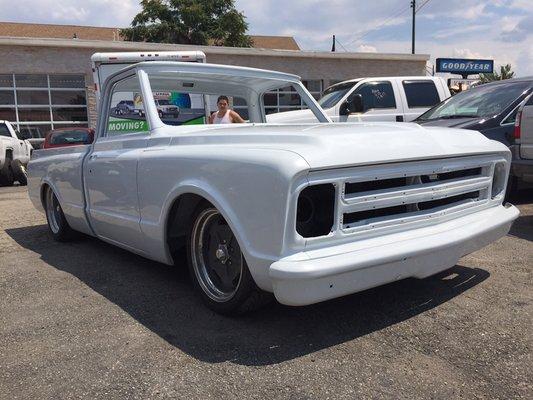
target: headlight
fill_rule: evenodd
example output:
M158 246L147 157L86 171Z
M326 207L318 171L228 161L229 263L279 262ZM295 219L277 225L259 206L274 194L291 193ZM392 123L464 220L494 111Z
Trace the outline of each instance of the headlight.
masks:
M335 188L333 184L321 184L307 187L300 193L297 204L296 231L303 237L307 238L327 235L331 232L334 221L335 193Z
M491 195L492 200L501 194L501 193L505 191L506 173L506 162L499 162L495 164L492 184Z

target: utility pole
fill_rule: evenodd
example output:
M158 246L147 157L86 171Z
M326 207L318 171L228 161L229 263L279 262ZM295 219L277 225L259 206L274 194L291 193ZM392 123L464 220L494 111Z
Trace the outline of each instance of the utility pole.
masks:
M416 0L412 0L411 2L412 12L412 54L415 54L415 25L416 5Z
M335 41L336 43L335 35L333 35L332 50L330 51L334 52L336 51L335 44L336 44Z

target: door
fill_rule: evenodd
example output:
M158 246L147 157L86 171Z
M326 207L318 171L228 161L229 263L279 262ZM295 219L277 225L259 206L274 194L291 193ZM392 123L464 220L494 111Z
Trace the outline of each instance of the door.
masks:
M137 187L137 168L140 154L146 146L149 138L149 130L143 105L141 92L138 78L134 75L117 82L113 87L104 128L100 129L99 136L85 162L84 169L85 184L87 196L87 206L91 221L92 228L99 237L141 254L143 238L140 228L140 217ZM120 101L135 101L142 112L131 112L117 113L117 107Z
M404 119L406 122L410 122L441 101L437 88L434 81L430 79L415 79L409 80L398 81L398 89L404 105Z
M520 157L526 159L533 159L533 95L531 95L522 110L521 118L520 123L521 134Z
M401 107L401 100L397 95L392 82L388 80L375 80L361 83L350 95L347 100L356 95L361 95L363 104L363 112L357 113L352 113L346 116L339 116L339 122L357 122L361 121L365 122L382 121L388 122L403 121L403 111Z

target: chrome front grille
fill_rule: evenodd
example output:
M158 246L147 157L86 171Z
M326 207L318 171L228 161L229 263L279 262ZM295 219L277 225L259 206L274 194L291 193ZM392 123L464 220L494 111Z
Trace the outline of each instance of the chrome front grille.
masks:
M356 167L333 171L317 171L309 175L309 185L331 183L336 189L336 196L333 225L329 234L315 237L307 237L307 246L317 242L341 239L351 240L352 236L369 237L421 227L462 216L501 203L503 198L502 181L508 173L508 162L503 155L482 155L456 158L416 161ZM499 193L493 193L497 185ZM495 171L499 178L494 180Z
M487 201L490 197L494 164L493 160L482 162L476 160L462 159L400 164L380 166L365 170L353 177L348 177L342 184L339 206L339 228L345 231L365 230L444 215L451 210L467 209Z

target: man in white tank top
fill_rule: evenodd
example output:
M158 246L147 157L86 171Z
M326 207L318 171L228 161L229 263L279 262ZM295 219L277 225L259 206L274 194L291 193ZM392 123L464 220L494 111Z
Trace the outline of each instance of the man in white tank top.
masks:
M222 95L218 97L217 102L218 111L211 114L209 118L209 124L222 124L241 123L245 122L238 113L230 109L229 108L229 100L227 96Z

